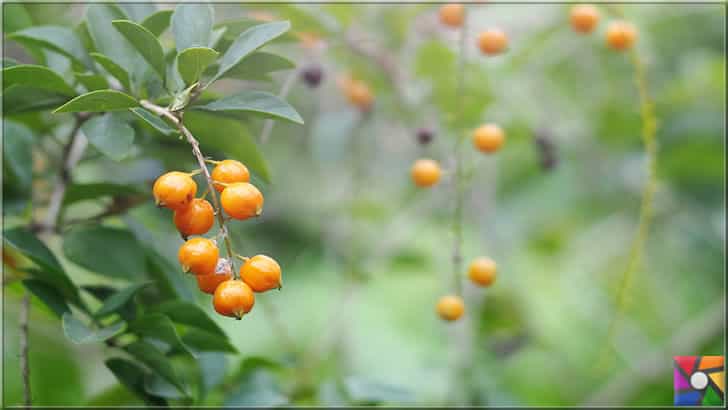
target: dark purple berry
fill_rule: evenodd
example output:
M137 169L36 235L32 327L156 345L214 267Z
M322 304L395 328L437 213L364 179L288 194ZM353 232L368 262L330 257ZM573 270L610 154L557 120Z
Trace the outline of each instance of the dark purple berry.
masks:
M536 146L540 164L543 170L547 171L551 171L557 166L558 162L557 152L555 143L551 133L547 130L542 129L537 131L534 136L534 142Z
M306 85L312 88L316 88L321 82L323 75L322 69L318 66L311 66L306 68L302 70L301 76Z
M421 128L417 130L416 135L417 141L422 145L426 145L433 141L434 136L433 131L427 128Z

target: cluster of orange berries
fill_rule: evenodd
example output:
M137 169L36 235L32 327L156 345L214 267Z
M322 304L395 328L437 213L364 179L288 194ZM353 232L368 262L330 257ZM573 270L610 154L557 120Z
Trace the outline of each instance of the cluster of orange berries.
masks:
M608 46L615 50L620 51L629 49L633 46L637 39L637 30L633 25L625 21L618 20L611 22L606 31L606 42ZM570 22L572 27L577 33L584 34L588 34L594 31L598 24L600 19L600 14L597 8L592 5L577 5L571 8L570 17Z
M489 287L495 282L497 269L497 265L492 259L485 257L478 257L471 262L468 271L469 278L475 285L483 287ZM456 321L464 314L465 306L462 297L455 295L447 295L440 298L436 305L436 312L443 320L450 321Z
M471 137L473 146L482 153L493 153L499 150L505 142L505 132L496 124L489 123L481 126L474 130ZM423 187L430 187L438 183L442 173L440 165L437 161L430 159L418 159L413 165L411 169L411 177L416 186Z
M482 53L488 55L497 55L504 51L508 45L508 37L503 31L497 28L491 28L480 33L477 38L477 44ZM442 24L454 28L458 28L463 25L465 18L465 10L463 4L446 4L439 9L439 17Z
M222 315L240 318L251 310L255 301L254 292L264 292L281 286L281 268L275 260L265 255L257 255L250 258L240 257L245 261L239 272L239 279L234 277L232 261L221 257L216 240L199 236L188 238L193 235L205 235L214 225L215 211L209 201L203 198L196 198L197 185L192 177L199 172L188 173L173 171L160 176L154 183L153 192L156 204L174 211L173 222L185 240L178 253L178 258L184 272L194 273L200 291L213 295L213 305L216 311ZM264 198L260 191L249 182L250 176L247 167L238 161L232 160L210 161L216 165L211 174L214 188L220 195L221 208L232 219L243 220L258 216L262 213Z

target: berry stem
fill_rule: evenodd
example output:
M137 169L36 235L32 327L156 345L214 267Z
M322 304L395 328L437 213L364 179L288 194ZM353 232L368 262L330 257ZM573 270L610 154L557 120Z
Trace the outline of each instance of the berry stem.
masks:
M213 184L212 178L206 164L206 159L200 150L198 141L184 125L182 121L183 111L173 113L162 107L145 100L140 101L141 106L160 116L168 119L173 123L191 146L193 154L197 160L201 171L204 175L207 182L209 192L225 244L225 246L231 265L232 272L235 279L240 279L239 275L235 268L233 260L235 255L233 249L230 237L225 223L225 219L221 209L219 199Z

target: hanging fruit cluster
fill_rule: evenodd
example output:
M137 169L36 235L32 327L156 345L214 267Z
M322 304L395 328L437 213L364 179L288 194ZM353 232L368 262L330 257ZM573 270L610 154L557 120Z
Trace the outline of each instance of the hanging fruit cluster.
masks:
M227 240L227 232L223 222L225 218L219 215L221 229L215 239L201 236L209 232L214 224L216 214L223 211L231 219L244 220L258 216L262 213L264 200L262 193L249 182L251 176L246 166L239 161L231 160L216 161L207 160L215 165L211 178L215 191L219 192L221 209L217 210L205 198L208 192L197 198L197 185L193 178L200 170L188 173L176 171L169 172L159 177L154 183L153 192L156 204L174 211L173 221L185 241L179 249L178 258L184 272L194 274L200 291L213 295L213 306L219 314L240 319L253 308L255 301L254 292L263 292L281 287L281 268L275 260L265 255L258 255L248 258L236 254L244 263L236 275L232 258L220 258L217 240L221 237Z

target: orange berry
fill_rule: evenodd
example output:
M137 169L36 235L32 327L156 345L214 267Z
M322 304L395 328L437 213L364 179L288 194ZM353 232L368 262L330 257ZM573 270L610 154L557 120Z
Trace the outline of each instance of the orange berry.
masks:
M202 235L209 231L214 222L214 211L212 206L207 200L199 198L195 198L190 205L185 208L174 211L173 221L179 232L185 236L194 235Z
M253 308L255 301L255 297L253 292L247 284L240 280L236 279L232 279L223 282L219 284L214 292L213 299L213 305L216 312L222 315L240 319Z
M505 33L499 29L490 29L481 33L478 38L478 46L483 53L487 55L495 55L504 51L508 44L508 39Z
M465 306L461 297L452 295L441 297L436 306L436 310L438 314L443 320L450 321L454 321L459 319L463 315Z
M257 255L248 259L240 269L240 275L243 281L255 292L264 292L273 289L279 289L281 286L281 269L278 263L273 259L265 255Z
M214 273L218 261L219 253L217 245L210 239L199 237L187 240L180 248L178 254L179 261L185 272L191 272L196 275L206 275Z
M363 111L368 111L371 107L374 101L374 97L368 85L362 81L358 80L353 80L348 84L347 97L352 104Z
M216 165L211 174L211 178L213 179L215 188L218 192L222 192L225 188L225 184L230 184L238 182L249 182L250 178L249 172L246 166L240 162L235 160L223 160ZM217 182L222 183L224 184L218 184Z
M160 176L155 182L153 188L153 194L157 205L166 207L175 210L187 207L193 200L197 190L197 186L195 182L188 173L173 171Z
M221 204L226 213L233 218L242 220L250 218L255 216L259 216L262 212L264 200L263 196L259 190L251 184L246 182L240 182L229 185L222 191L221 198Z
M232 273L213 273L206 275L195 275L198 284L198 288L203 292L209 294L213 294L218 286L223 282L232 279Z
M502 129L498 126L494 124L486 124L474 130L473 137L473 145L482 152L487 153L491 153L497 151L503 144L505 139L505 135Z
M413 165L411 169L411 177L415 184L420 187L429 187L437 183L440 179L441 171L439 164L437 161L430 159L418 159Z
M452 3L454 4L447 4L442 6L439 11L439 17L442 24L452 27L458 27L462 26L463 21L465 12L462 4Z
M628 49L632 47L636 41L637 37L637 32L635 27L631 23L623 21L615 21L610 24L607 29L606 38L608 46L615 50L620 51Z
M570 20L572 28L579 33L586 34L592 32L596 27L599 21L600 15L598 9L592 5L577 5L572 8L570 14Z
M497 268L496 264L491 258L481 257L472 261L469 267L468 274L471 281L478 285L488 287L495 281Z

